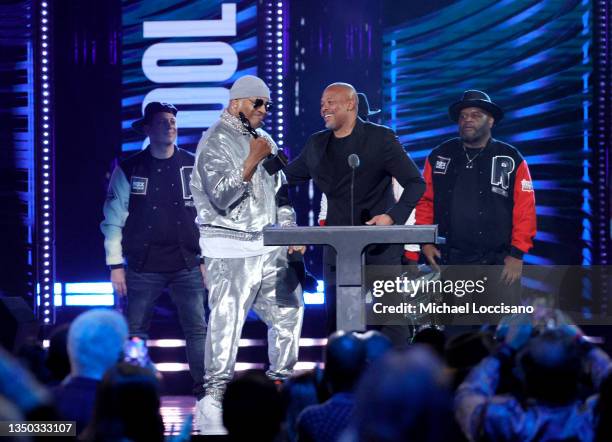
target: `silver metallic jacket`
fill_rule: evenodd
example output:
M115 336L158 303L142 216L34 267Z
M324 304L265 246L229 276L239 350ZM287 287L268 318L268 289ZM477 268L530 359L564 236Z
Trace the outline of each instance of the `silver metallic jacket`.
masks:
M271 176L259 165L250 182L243 182L243 164L249 153L249 144L252 137L244 128L238 118L231 115L225 110L218 121L205 132L197 147L195 164L190 184L197 212L196 222L200 225L201 238L222 236L249 241L259 239L264 226L274 224L282 226L295 225L295 212L291 206L276 207L276 193L285 181L283 173L279 172ZM261 129L257 129L258 133L268 141L272 148L272 153L276 153L278 148L269 135Z

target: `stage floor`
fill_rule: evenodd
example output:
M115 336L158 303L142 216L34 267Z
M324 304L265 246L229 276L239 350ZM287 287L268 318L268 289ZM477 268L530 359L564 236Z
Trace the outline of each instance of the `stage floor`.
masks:
M195 398L192 396L162 396L161 401L161 412L165 428L165 435L176 435L180 434L182 426L188 416L194 412L195 402Z

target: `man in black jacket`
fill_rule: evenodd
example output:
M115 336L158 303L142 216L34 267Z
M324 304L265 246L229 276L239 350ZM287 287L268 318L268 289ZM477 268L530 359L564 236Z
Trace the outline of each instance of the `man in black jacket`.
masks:
M169 103L152 102L146 106L144 117L133 124L133 128L149 137L150 146L118 164L111 177L101 229L105 237L106 262L110 269L113 288L119 296L127 296L127 318L130 334L146 339L156 300L167 287L170 295L177 308L178 316L185 335L188 362L194 382L194 393L198 399L204 396L204 348L206 333L204 306L205 289L200 261L199 232L195 222L196 213L189 185L195 158L192 154L175 146L177 132L176 119L177 109Z
M439 234L447 239L442 250L432 244L422 245L422 252L428 262L435 267L440 263L448 265L442 277L450 281L486 281L485 293L477 297L450 296L445 300L455 303L477 302L476 303L516 305L520 300L523 257L533 246L533 239L536 234L536 211L534 189L527 162L515 147L492 137L492 128L503 119L504 112L485 92L467 89L460 100L449 106L449 118L458 124L459 137L450 139L433 149L426 161L424 171L426 190L416 209L416 224L437 224ZM478 321L497 322L502 315L478 315ZM455 317L456 324L476 321L477 316L469 316L465 318Z
M358 118L358 97L354 87L346 83L333 83L324 90L321 100L320 112L327 129L311 135L298 157L284 169L289 184L298 184L311 179L328 198L327 226L370 225L381 225L404 224L425 189L424 181L417 167L404 150L393 131L387 127L364 121ZM366 264L399 265L402 253L402 245L371 246L366 253ZM330 284L326 274L326 293L329 321L335 321L335 287ZM352 171L347 158L353 154L358 155L360 164L355 171L353 214L351 212L351 177ZM399 201L395 201L392 186L392 177L405 189ZM333 271L335 257L326 249L323 267Z
M438 224L440 235L447 239L446 247L442 252L433 244L424 245L422 249L427 261L435 266L437 257L445 264L460 265L503 265L502 278L508 285L517 282L521 277L523 255L533 247L533 239L536 234L536 211L534 190L527 162L516 148L492 137L491 130L504 116L503 110L484 92L476 90L464 91L462 99L449 106L449 117L458 124L459 137L448 140L435 148L427 158L424 171L427 188L416 209L416 224Z

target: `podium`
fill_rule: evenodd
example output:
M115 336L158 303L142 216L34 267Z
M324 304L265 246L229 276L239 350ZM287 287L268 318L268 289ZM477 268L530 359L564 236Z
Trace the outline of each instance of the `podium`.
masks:
M334 248L337 254L336 263L337 328L341 330L365 330L365 302L362 290L362 254L366 246L374 244L412 244L439 243L444 241L438 237L437 225L420 225L416 226L396 225L389 226L326 226L304 227L265 227L263 231L265 245L328 245Z

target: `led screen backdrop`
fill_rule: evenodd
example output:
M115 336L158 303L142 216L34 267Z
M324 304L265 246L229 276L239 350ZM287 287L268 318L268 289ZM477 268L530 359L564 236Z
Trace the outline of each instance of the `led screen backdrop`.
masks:
M446 139L456 136L458 128L447 117L447 108L467 89L484 89L505 111L506 117L493 132L493 136L516 146L527 159L535 185L538 220L538 233L533 251L526 258L527 263L548 264L591 264L591 184L589 174L592 156L589 137L591 96L591 5L588 1L496 0L461 0L428 16L408 21L385 32L383 63L385 122L395 129L400 139L420 166L431 149Z
M141 117L145 105L151 101L165 101L175 104L179 110L177 121L179 128L178 145L193 151L203 131L214 122L229 99L229 87L239 77L246 74L257 75L257 2L252 0L233 2L224 2L216 0L165 0L161 1L141 0L123 0L122 81L122 152L143 149L144 137L131 130L132 122Z

